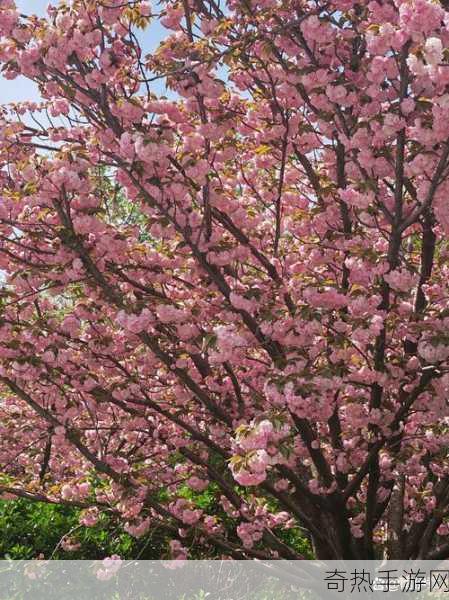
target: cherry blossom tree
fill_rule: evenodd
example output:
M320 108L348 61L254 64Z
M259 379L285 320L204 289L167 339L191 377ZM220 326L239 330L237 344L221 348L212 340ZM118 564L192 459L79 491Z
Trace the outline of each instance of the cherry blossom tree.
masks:
M183 0L179 1L73 0L49 7L45 17L20 14L12 0L0 0L0 58L4 78L26 77L38 85L42 101L2 106L0 129L0 267L2 275L0 323L0 491L4 494L83 507L81 523L91 527L103 510L114 513L135 537L162 525L170 533L169 555L184 559L193 545L229 558L303 558L293 532L308 537L318 558L444 558L449 556L449 14L437 0ZM164 27L165 39L152 53L144 50ZM206 506L194 500L206 489L213 500Z

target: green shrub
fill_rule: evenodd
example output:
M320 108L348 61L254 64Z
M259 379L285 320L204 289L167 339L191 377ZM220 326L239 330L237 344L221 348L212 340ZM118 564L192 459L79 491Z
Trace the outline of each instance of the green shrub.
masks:
M42 554L44 558L63 559L101 559L116 553L125 559L151 559L155 560L167 555L167 542L165 533L160 529L154 528L149 534L138 540L125 533L117 521L103 514L94 528L79 526L79 510L69 507L29 501L24 499L0 501L0 559L32 559ZM67 551L62 548L61 541L64 536L68 536L80 544L80 549L73 551Z
M169 557L168 546L172 535L160 526L152 527L148 533L140 539L136 539L124 531L121 523L113 516L103 513L94 527L79 526L80 509L67 506L36 502L23 499L0 500L0 559L33 559L41 555L46 559L99 559L116 554L125 559L138 559L157 560ZM220 493L219 488L214 484L210 484L207 489L197 493L185 485L180 491L180 496L186 498L207 514L217 515L224 527L235 532L237 521L226 514L219 504ZM278 528L276 533L282 541L307 558L313 558L311 545L299 528L286 529ZM202 546L196 546L195 541L188 543L190 559L215 559L220 555L220 551ZM70 551L64 548L63 539L69 539L80 547ZM272 499L272 509L276 506ZM263 549L263 541L259 545Z

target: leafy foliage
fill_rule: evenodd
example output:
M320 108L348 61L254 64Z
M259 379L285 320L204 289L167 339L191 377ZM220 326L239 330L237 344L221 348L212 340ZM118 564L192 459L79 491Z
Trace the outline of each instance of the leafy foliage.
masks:
M162 530L154 530L143 538L137 540L125 532L117 521L103 514L97 524L92 527L79 526L79 509L40 502L31 502L25 499L16 500L0 501L0 559L34 559L41 555L46 559L51 558L56 560L73 559L99 559L115 554L127 559L146 559L157 560L167 553L167 539ZM67 536L80 545L79 549L72 551L64 550L60 543Z

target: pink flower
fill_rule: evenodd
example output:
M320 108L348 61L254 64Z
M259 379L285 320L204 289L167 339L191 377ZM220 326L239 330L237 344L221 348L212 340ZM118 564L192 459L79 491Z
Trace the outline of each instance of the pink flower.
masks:
M196 491L201 492L205 490L208 486L209 482L205 480L203 480L195 476L191 476L186 482L189 487Z
M255 305L254 301L249 300L231 291L230 297L230 301L232 305L236 308L240 310L245 310L249 312L252 311Z
M277 481L276 481L274 485L275 489L278 491L284 491L288 490L289 486L290 485L288 480L286 479L281 479Z
M251 470L257 473L264 473L268 465L272 463L269 455L264 449L260 449L255 452L250 453L250 457L248 463Z
M64 484L61 489L61 497L65 500L69 500L76 494L71 486L67 484Z
M174 7L169 7L166 12L166 16L162 17L160 21L162 26L171 29L176 29L179 27L181 20L183 16L183 12L182 9Z
M234 478L240 485L245 486L253 486L258 485L263 482L266 478L266 472L262 471L255 473L250 472L244 469L241 469L237 471L233 471Z
M403 269L398 269L391 271L383 276L385 280L394 290L401 292L408 292L416 285L417 279L416 275L407 271Z
M135 151L133 139L131 134L127 132L122 134L120 141L120 151L123 157L127 159L131 159L135 156Z
M82 483L77 485L77 488L78 494L80 498L84 498L88 496L90 492L90 483L88 482L84 482Z
M186 320L185 312L173 306L167 305L158 305L156 310L158 318L164 323L179 322Z
M192 525L198 522L201 517L203 511L199 509L193 510L189 509L185 509L182 513L181 518L184 523L188 525Z
M351 531L352 535L356 538L362 538L364 535L363 531L360 525L351 525Z
M50 112L51 116L56 117L60 115L68 115L70 110L69 104L67 100L59 98L60 99L53 99L50 106Z
M407 64L409 68L412 73L418 76L421 76L426 74L426 68L422 61L421 61L414 55L410 55L407 59Z
M80 524L81 524L87 527L92 527L96 525L98 521L99 517L99 513L98 508L94 507L93 507L89 509L88 509L82 513L82 515L80 519Z
M183 561L187 559L188 553L186 548L182 546L181 542L178 540L171 540L169 545L172 556L175 561ZM170 568L176 568L173 564Z
M446 360L449 356L449 345L441 344L434 344L429 341L424 340L418 343L418 351L421 357L425 359L429 363L434 363Z
M150 528L151 522L149 518L138 520L134 523L125 523L124 530L132 536L136 538L140 538L146 534Z
M15 10L2 10L0 14L0 34L1 34L6 36L10 34L18 21L19 13Z
M365 209L372 205L374 201L373 193L366 192L362 193L350 188L340 191L340 196L343 201L349 205L358 208Z
M435 37L431 37L426 40L423 51L426 62L430 65L435 66L442 62L443 58L443 47L442 43L440 39Z
M74 541L72 538L68 537L64 537L61 541L61 545L62 549L69 552L78 550L81 546L81 543L79 542Z
M242 541L245 548L252 548L255 542L260 541L263 535L259 525L256 523L245 522L237 525L237 534Z
M408 115L414 111L415 107L415 101L411 98L407 98L401 102L401 110L404 115Z

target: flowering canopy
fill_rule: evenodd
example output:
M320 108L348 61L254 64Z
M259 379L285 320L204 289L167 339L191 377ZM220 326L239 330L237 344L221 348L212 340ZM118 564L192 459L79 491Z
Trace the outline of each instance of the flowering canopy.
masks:
M81 523L92 526L103 509L119 514L127 531L138 537L162 523L171 533L170 555L183 559L192 543L234 558L302 558L285 529L302 529L320 558L370 558L386 553L392 558L449 556L449 242L449 15L437 0L244 0L122 1L71 0L49 8L45 18L19 14L12 0L0 0L0 58L5 78L26 77L38 84L43 102L3 106L0 127L0 267L2 274L0 325L0 459L4 493L85 507ZM161 25L167 34L155 52L145 54L145 43ZM207 488L215 500L203 507L191 498ZM155 94L163 82L166 96Z

